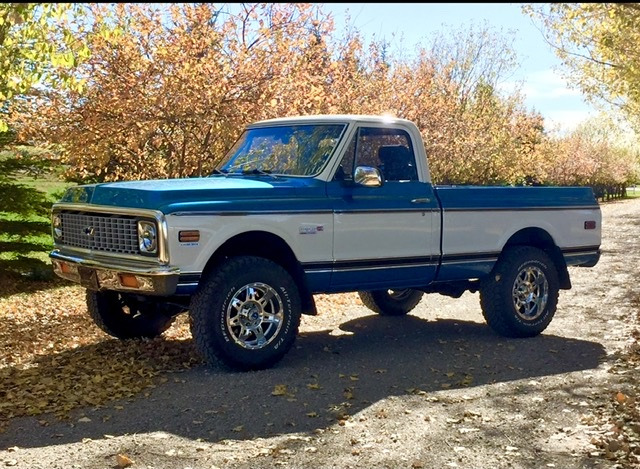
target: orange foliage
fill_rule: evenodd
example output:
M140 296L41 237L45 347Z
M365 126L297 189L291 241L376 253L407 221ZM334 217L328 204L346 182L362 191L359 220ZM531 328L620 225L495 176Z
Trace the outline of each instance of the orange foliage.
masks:
M88 81L83 93L51 92L25 103L22 114L15 114L13 122L27 140L61 144L71 179L82 181L101 181L199 176L210 173L247 123L260 119L293 115L351 113L362 114L390 113L414 121L422 131L434 182L465 184L520 184L531 179L564 184L590 182L574 165L575 147L569 142L551 145L541 116L525 109L519 96L502 96L495 91L495 78L505 66L499 62L503 55L487 34L466 37L465 49L448 51L446 46L418 50L414 60L397 60L389 54L386 44L377 41L365 46L357 30L338 40L332 20L316 5L296 3L239 4L236 14L222 14L213 3L158 5L144 4L91 5L93 29L84 37L92 53L90 60L77 71ZM469 66L461 53L473 54L474 41L483 41L484 50L493 50L489 62Z

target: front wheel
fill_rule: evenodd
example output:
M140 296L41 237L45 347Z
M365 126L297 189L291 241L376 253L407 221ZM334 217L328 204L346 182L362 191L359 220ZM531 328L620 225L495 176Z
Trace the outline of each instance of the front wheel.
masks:
M358 294L364 305L371 310L381 315L390 316L398 316L405 315L416 307L421 300L423 295L422 291L411 289L403 289L399 290L386 290L364 291L358 291Z
M87 290L86 295L87 309L95 324L102 330L112 336L120 339L143 338L153 338L160 335L170 327L174 320L174 312L169 305L147 301L134 296L112 291L97 291Z
M243 256L229 259L212 272L193 297L190 308L191 331L197 347L208 363L221 362L233 369L244 370L268 368L280 360L292 346L299 328L301 309L297 285L289 273L278 264L260 257Z
M546 329L555 314L559 292L559 282L556 267L545 252L537 248L526 246L516 246L505 251L487 278L481 282L480 298L483 314L489 326L501 335L508 337L531 337L539 334Z

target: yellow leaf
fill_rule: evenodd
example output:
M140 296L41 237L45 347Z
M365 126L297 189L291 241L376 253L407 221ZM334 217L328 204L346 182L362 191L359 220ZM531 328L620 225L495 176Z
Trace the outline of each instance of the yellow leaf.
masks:
M287 391L287 386L283 384L279 384L274 387L274 389L271 394L274 396L281 396L286 395Z
M308 389L316 390L321 388L319 384L315 383L311 383L307 384L307 386Z
M310 412L306 414L308 417L313 418L318 417L318 414L315 412Z
M130 466L134 464L134 461L124 454L117 454L116 457L116 462L118 467L121 468L125 468Z
M233 429L234 432L242 432L244 428L243 425L240 425L234 428Z

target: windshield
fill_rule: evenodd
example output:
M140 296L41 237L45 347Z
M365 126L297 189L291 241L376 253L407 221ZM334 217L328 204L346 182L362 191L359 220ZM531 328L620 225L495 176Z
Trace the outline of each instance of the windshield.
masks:
M333 152L346 125L342 124L313 124L309 125L295 125L254 128L245 130L217 170L223 173L254 173L283 174L301 176L312 176L320 172Z

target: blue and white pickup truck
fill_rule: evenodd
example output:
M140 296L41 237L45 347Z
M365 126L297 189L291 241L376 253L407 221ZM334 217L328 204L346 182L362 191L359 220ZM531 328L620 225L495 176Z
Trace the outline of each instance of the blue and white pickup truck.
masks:
M488 326L506 337L530 337L544 332L556 310L559 290L572 288L567 266L594 266L600 258L601 211L591 189L574 187L432 186L425 148L418 128L408 120L373 116L335 115L271 119L249 125L211 176L199 178L108 183L71 187L51 211L54 248L50 255L55 273L86 287L88 311L100 329L118 338L155 337L167 329L176 315L188 311L194 341L208 363L219 361L234 369L259 369L273 366L288 352L297 335L301 314L316 314L313 294L357 291L366 307L381 315L403 315L414 309L426 292L458 297L466 291L480 292L480 305Z

